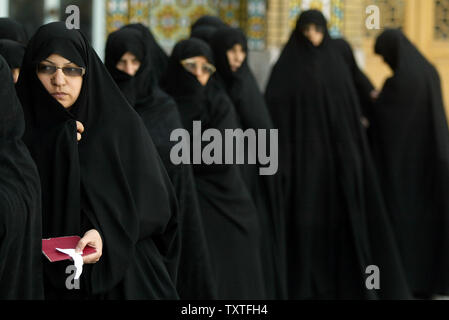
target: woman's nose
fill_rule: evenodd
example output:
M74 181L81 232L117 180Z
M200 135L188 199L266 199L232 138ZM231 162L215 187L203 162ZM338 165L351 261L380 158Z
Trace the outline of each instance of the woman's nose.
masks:
M197 65L194 70L194 75L197 76L201 76L203 72L202 73L202 69L200 65Z
M131 64L132 63L127 63L125 67L125 72L130 75L134 74L133 73L133 68Z
M55 74L53 79L53 83L58 86L65 84L65 76L62 71L61 69L58 69Z

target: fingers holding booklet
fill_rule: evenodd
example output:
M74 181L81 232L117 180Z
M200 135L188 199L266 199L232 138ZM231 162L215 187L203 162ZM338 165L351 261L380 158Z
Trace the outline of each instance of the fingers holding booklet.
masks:
M71 257L67 254L61 252L56 248L63 249L74 249L81 253L82 252L81 256L83 257L83 263L94 263L91 261L98 261L101 254L101 248L99 252L95 246L100 246L102 249L101 237L100 240L100 244L92 239L92 234L87 231L83 238L76 236L54 237L56 238L42 239L42 251L49 261L53 262L71 259Z

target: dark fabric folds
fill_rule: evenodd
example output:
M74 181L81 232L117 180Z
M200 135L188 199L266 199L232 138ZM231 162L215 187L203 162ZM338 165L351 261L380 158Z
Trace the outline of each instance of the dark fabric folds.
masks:
M7 39L0 39L0 54L4 57L8 64L11 69L22 67L21 66L25 51L25 46L15 41Z
M412 289L415 294L429 297L434 294L449 294L449 279L446 271L449 266L448 254L449 236L449 134L442 96L440 79L437 71L424 57L400 30L392 29L384 32L377 39L375 49L392 68L394 75L386 81L378 99L370 111L370 137L386 200L406 272Z
M22 108L15 92L10 70L5 60L0 55L0 118L0 296L0 300L11 299L43 299L43 285L41 255L41 190L37 168L22 140L25 127Z
M106 49L106 66L127 97L133 95L135 102L129 100L132 105L141 117L157 149L174 187L179 206L179 223L181 243L181 253L177 283L177 288L181 299L212 299L216 297L214 277L212 272L210 259L197 197L192 167L186 164L174 165L170 158L171 149L175 143L170 140L171 133L175 130L183 127L175 101L158 87L156 81L146 81L156 77L157 70L159 61L154 49L156 45L152 43L153 39L148 29L140 25L128 25L112 34L109 38ZM128 51L140 58L141 64L139 69L135 76L130 76L116 69L116 65L121 56ZM126 88L138 88L132 95Z
M274 299L281 299L286 297L285 286L285 242L283 229L284 225L284 213L282 209L280 175L262 176L259 171L261 163L253 165L249 164L240 165L242 176L258 209L258 214L262 228L261 236L264 277L267 288L267 298ZM230 97L236 112L239 127L243 130L255 130L256 134L260 130L266 130L266 137L271 136L269 131L274 128L265 100L248 65L248 58L246 58L239 69L233 73L230 67L226 52L236 44L240 44L243 50L248 54L246 35L239 29L227 27L216 30L211 39L211 46L213 50L217 73L215 77ZM266 144L269 151L269 142L267 138Z
M28 36L26 31L23 25L13 19L9 18L0 18L0 39L7 39L12 40L18 42L23 45L27 45L28 40Z
M361 109L350 71L338 49L328 33L324 16L319 11L311 10L302 13L298 20L297 25L271 73L265 96L276 127L279 128L280 168L286 205L288 285L290 299L314 299L318 298L333 299L406 299L411 297L382 195L366 137L360 121ZM324 33L323 42L316 48L301 32L310 23L316 24ZM377 266L381 272L380 290L369 290L366 284L368 266Z
M237 165L211 164L193 164L195 180L199 199L201 213L204 221L205 231L218 289L218 299L260 299L266 296L263 276L261 267L260 246L260 228L255 206L241 176ZM224 137L224 130L237 128L237 119L231 102L223 90L210 79L206 86L202 86L195 76L184 69L181 64L181 60L197 56L204 56L209 63L213 63L212 53L210 48L203 40L193 38L180 41L175 47L170 58L163 88L176 99L184 127L187 129L192 139L201 139L193 136L193 121L201 121L202 128L216 128Z
M334 43L336 47L343 56L344 60L348 67L352 76L353 80L359 99L362 110L363 116L369 117L369 110L371 110L374 101L371 97L371 92L375 89L373 85L366 75L359 68L355 59L353 51L350 45L345 39L341 38L339 39L335 39Z

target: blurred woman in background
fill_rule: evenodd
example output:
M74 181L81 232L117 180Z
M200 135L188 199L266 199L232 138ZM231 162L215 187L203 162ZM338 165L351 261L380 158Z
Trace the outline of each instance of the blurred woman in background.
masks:
M388 208L408 280L415 296L429 298L435 295L449 295L449 278L447 274L449 267L449 134L442 96L440 79L437 71L405 36L400 30L392 29L383 32L376 41L375 50L391 68L394 75L386 81L378 99L369 112L371 125L370 132L372 147L382 184Z
M238 167L233 164L225 164L222 160L220 164L193 164L196 185L208 243L218 290L218 299L265 299L265 287L261 265L260 246L260 228L256 208L242 178ZM224 137L224 129L237 129L237 119L231 102L223 91L207 90L211 76L215 72L214 61L210 47L204 41L194 38L178 42L172 52L166 74L163 80L163 88L176 99L183 124L193 139L201 139L193 133L193 121L201 121L202 128L212 128L218 130ZM223 161L225 154L225 149L220 154ZM194 140L192 144L202 143Z
M211 46L213 50L217 71L214 75L223 88L231 99L237 115L238 126L245 131L249 129L258 130L268 130L273 129L273 124L262 94L254 77L248 65L247 49L247 40L243 32L239 29L228 27L224 27L215 31L211 39ZM254 165L250 164L240 165L243 178L257 207L262 230L261 234L262 252L265 283L267 284L267 297L271 299L280 299L285 297L285 272L284 259L285 241L282 229L284 225L283 220L283 213L281 204L280 175L264 176L259 174L260 163ZM256 160L257 155L253 155Z
M385 207L382 195L361 121L361 109L350 71L327 30L327 22L322 13L314 9L302 13L293 32L272 71L266 91L267 102L280 136L280 169L283 179L283 191L286 203L287 247L289 299L406 299L410 296L402 265ZM365 281L369 266L377 266L381 272L382 284L378 290L370 290Z

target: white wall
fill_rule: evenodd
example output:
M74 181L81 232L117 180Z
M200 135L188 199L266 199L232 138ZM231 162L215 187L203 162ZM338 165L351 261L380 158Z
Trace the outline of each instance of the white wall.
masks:
M8 17L9 13L9 0L0 0L0 17Z
M95 50L100 58L104 61L104 53L106 38L106 0L93 0L92 7L92 17L93 21L92 28L93 28L92 33L92 46Z

